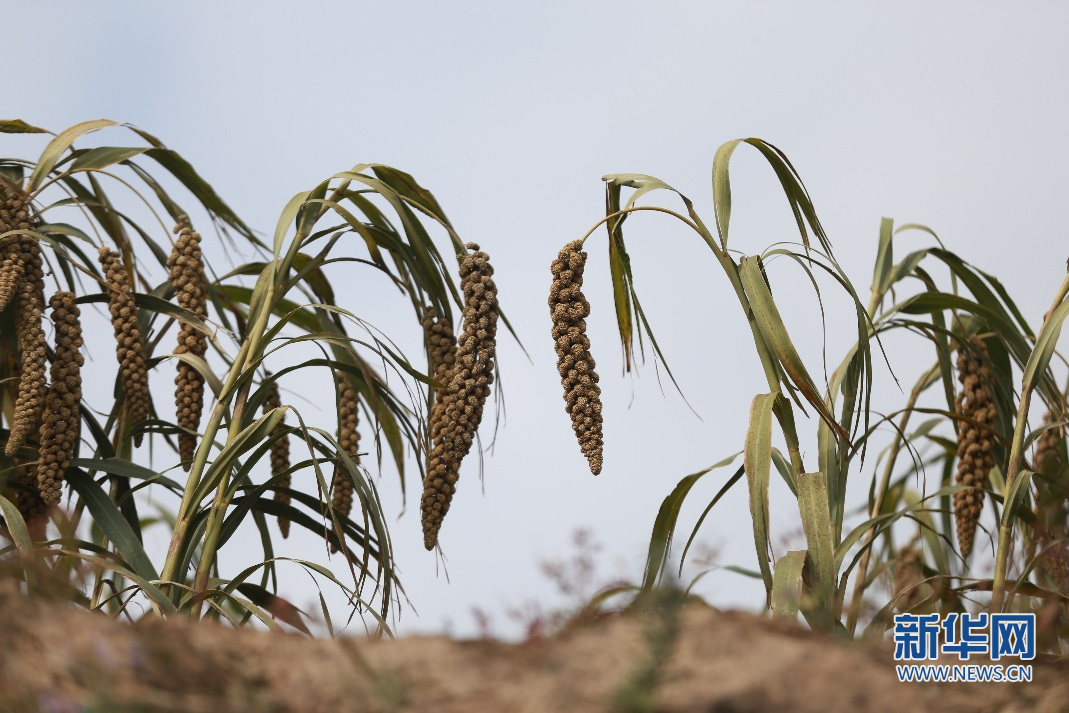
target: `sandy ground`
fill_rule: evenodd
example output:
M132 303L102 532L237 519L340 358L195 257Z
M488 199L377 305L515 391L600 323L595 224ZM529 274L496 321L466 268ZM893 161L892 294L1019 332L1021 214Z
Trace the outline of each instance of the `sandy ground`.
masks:
M357 639L313 640L301 635L237 630L213 623L151 619L131 625L97 614L22 598L9 583L0 582L0 711L187 711L191 712L358 711L692 711L705 713L883 711L1069 711L1069 664L1051 661L1034 661L1032 683L938 684L898 683L890 643L853 643L747 614L720 612L695 602L654 612L623 614L573 626L556 636L515 644L428 637L388 641Z

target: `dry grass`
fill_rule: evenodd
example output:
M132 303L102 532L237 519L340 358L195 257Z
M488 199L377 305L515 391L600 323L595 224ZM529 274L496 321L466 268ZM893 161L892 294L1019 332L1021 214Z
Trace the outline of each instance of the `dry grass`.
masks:
M796 711L800 713L843 713L911 710L950 713L1029 711L1053 713L1062 709L1069 689L1062 665L1036 662L1034 682L1014 684L899 684L895 676L891 648L884 644L859 645L742 613L722 613L692 601L665 611L634 612L573 629L561 636L513 645L491 642L458 642L436 637L381 641L315 641L296 636L225 628L175 619L151 621L132 627L102 617L22 599L0 589L0 614L9 623L0 657L0 706L18 710L158 711L256 713L271 711L298 713L339 710L387 713L394 711L510 711L596 713L612 711ZM657 676L647 675L651 662L657 666Z

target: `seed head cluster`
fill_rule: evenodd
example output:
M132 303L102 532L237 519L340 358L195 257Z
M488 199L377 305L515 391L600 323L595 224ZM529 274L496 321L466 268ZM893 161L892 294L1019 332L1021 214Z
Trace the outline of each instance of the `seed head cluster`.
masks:
M1040 559L1040 563L1053 582L1058 592L1064 595L1069 593L1069 548L1064 541L1051 546L1045 551Z
M957 360L961 389L956 398L956 413L977 423L960 420L958 434L958 463L955 482L971 488L954 494L954 509L960 553L967 558L971 552L984 497L983 488L995 463L993 448L995 444L994 431L996 408L990 389L992 375L984 360L987 354L986 346L979 338L971 337L969 341L970 348L963 346L959 349Z
M8 441L5 448L6 455L12 456L35 429L46 399L47 385L45 372L46 358L46 342L41 322L44 305L44 279L42 255L37 239L28 235L11 236L5 254L16 255L20 268L8 268L14 271L2 280L5 285L18 277L14 291L16 339L21 358L21 372L18 392ZM25 196L16 193L3 200L3 209L0 213L0 228L7 230L21 229L30 230L34 225Z
M19 393L5 453L12 456L24 443L36 447L47 393L44 371L46 354L44 333L39 324L43 307L43 275L40 251L35 239L25 235L13 235L0 239L0 311L14 302L16 306L16 338L21 355ZM22 463L17 465L14 481L14 504L28 526L34 540L43 539L48 507L42 499L37 483L37 463ZM32 230L34 226L26 196L17 190L0 196L0 234L15 230ZM26 280L27 265L30 273Z
M435 307L427 307L422 322L428 352L429 374L442 386L433 388L429 419L430 440L432 444L441 437L447 426L444 399L450 385L456 359L457 341L449 321L439 316Z
M359 424L358 401L356 392L345 373L338 370L335 374L338 402L338 440L340 448L351 460L356 461L359 447L359 433L357 429ZM348 516L352 510L354 487L348 469L344 463L339 462L335 465L332 490L332 508L342 516ZM332 552L338 552L338 546L332 543L331 548Z
M203 320L207 317L206 288L203 259L200 246L201 236L191 229L188 219L183 215L173 231L179 235L167 262L179 306L187 310ZM177 365L176 388L177 423L184 431L179 433L179 454L185 470L189 470L196 447L196 436L192 435L198 431L204 400L204 378L195 368L180 360ZM183 322L178 332L177 354L187 353L203 358L207 348L207 336L198 329Z
M1066 532L1067 518L1065 491L1059 474L1062 468L1062 443L1065 435L1063 426L1057 425L1045 429L1037 439L1032 469L1045 477L1033 479L1036 488L1034 512L1037 516L1036 533L1038 540L1044 543L1062 538ZM1044 422L1048 427L1057 419L1049 411L1044 418Z
M923 597L920 585L924 579L921 556L920 552L915 547L909 547L900 551L893 568L894 584L893 588L894 600L898 609L903 612L909 611L920 602Z
M37 483L41 499L47 505L52 505L60 499L63 477L77 446L80 417L80 404L82 393L81 367L84 361L80 350L83 344L82 331L79 319L80 314L73 292L61 291L53 295L50 302L55 329L55 342L54 357L50 371L51 385L48 391L43 422L40 429L40 457L37 469Z
M1063 426L1055 426L1044 431L1036 441L1036 448L1034 460L1035 469L1039 472L1050 475L1056 474L1060 464L1060 458L1059 447L1065 435ZM1052 414L1048 412L1045 417L1045 423L1050 424L1054 420Z
M447 389L456 359L457 341L451 325L448 320L440 317L435 307L426 307L422 324L428 353L431 376L443 387L435 389L435 401L440 402L442 393Z
M6 309L14 297L23 277L23 268L21 256L20 236L14 235L0 239L0 310ZM8 223L0 221L0 233L6 232L11 229Z
M23 269L18 236L10 236L0 241L0 310L6 309L13 299L23 275ZM1 231L5 226L0 226Z
M43 530L48 511L48 507L41 497L37 482L37 466L32 464L19 465L14 485L15 491L15 503L16 508L26 523L34 540L43 539Z
M290 467L290 445L284 422L285 416L271 432L270 460L272 476L278 476L288 471ZM276 381L272 381L268 387L262 403L262 407L265 414L281 406L279 391ZM287 473L276 481L274 500L283 505L288 505L291 501L291 496L283 491L291 486L291 476ZM283 538L287 538L290 530L290 521L286 518L279 516L278 521L279 528Z
M448 380L448 387L441 391L431 416L432 444L428 462L421 505L421 512L425 546L429 551L436 546L439 532L455 491L462 460L471 449L494 378L494 365L498 311L497 287L492 278L494 272L487 255L474 243L467 243L468 254L457 256L460 264L461 289L464 297L463 330L453 354L453 367L450 374L445 372L451 347L448 333L443 328L439 331L437 351L434 342L430 343L432 360L439 356L443 361L434 365L436 380L440 374Z
M558 369L562 382L567 412L571 418L574 432L592 473L596 475L601 472L603 460L603 435L602 406L594 360L590 352L590 341L586 334L586 319L590 313L590 305L582 292L583 274L588 255L582 248L582 241L576 240L566 245L551 264L552 282L548 301L552 319L552 334L558 359Z
M0 310L5 309L14 297L23 278L23 260L21 242L24 236L12 235L0 240ZM0 199L0 234L15 230L33 230L33 224L28 203L24 194L14 191Z
M129 427L134 427L148 418L150 398L146 363L136 304L133 297L130 276L116 251L101 246L99 250L99 258L105 273L108 302L116 344L116 354L120 367L120 376L122 384ZM143 434L139 432L134 437L135 446L141 446Z

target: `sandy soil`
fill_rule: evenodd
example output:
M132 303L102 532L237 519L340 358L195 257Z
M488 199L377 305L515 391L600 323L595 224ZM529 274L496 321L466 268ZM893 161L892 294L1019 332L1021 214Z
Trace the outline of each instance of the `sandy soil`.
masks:
M692 711L705 713L883 711L1060 711L1069 709L1069 666L1060 662L1036 660L1031 684L930 684L898 683L890 643L858 644L741 613L722 613L696 602L653 612L618 615L575 626L558 635L517 645L430 637L378 642L348 637L337 641L312 640L302 635L236 630L212 623L147 620L132 626L98 614L23 598L7 583L0 582L0 711L187 711L191 712L358 711Z

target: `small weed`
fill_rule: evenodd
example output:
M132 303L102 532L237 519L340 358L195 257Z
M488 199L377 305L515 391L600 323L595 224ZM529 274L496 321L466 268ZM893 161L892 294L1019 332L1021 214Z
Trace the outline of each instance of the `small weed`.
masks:
M613 713L652 713L656 708L656 695L680 632L680 612L686 598L682 590L672 585L657 588L643 596L635 603L634 610L642 614L646 625L645 638L646 649L639 664L625 682L615 692L611 705Z

